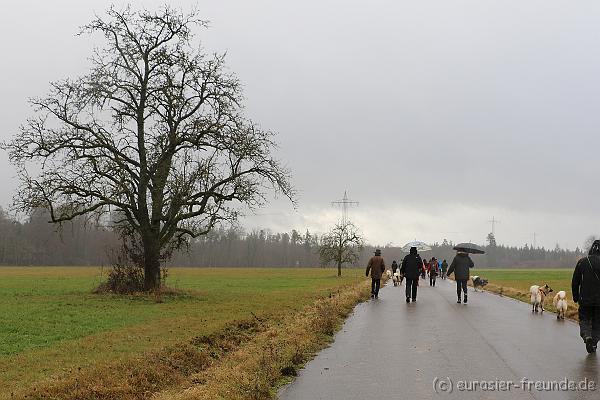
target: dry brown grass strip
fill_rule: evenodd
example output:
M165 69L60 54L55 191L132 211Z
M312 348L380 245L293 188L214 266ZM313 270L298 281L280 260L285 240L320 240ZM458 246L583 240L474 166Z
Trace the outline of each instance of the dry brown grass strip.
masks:
M319 350L332 340L332 336L338 329L356 304L367 299L370 292L370 282L364 282L319 301L299 314L288 317L282 323L272 326L235 351L229 354L219 363L195 375L192 383L187 389L176 392L172 390L156 395L154 400L165 400L169 399L182 400L198 399L203 400L259 400L275 398L275 387L287 378L295 375L297 370Z
M11 398L71 400L95 399L100 400L138 400L150 398L154 394L168 387L187 384L191 375L208 367L217 361L227 353L235 350L265 328L262 320L232 322L221 331L209 336L196 337L189 342L171 346L125 361L100 366L90 369L70 371L68 375L59 379L43 381L35 386L13 394Z

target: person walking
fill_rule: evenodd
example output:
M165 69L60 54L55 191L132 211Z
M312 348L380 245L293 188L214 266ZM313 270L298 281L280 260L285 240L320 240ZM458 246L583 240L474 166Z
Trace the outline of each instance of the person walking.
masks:
M423 262L420 256L418 255L416 247L411 247L408 255L404 257L401 266L400 271L406 280L406 302L410 304L410 301L416 302L417 296L417 291L419 276L423 267Z
M474 263L467 253L458 251L453 260L448 271L448 277L454 272L455 276L455 280L457 285L457 293L458 299L457 303L461 304L461 292L464 292L464 303L467 304L467 282L470 276L470 268L474 268Z
M429 265L426 259L424 259L422 264L421 267L421 272L420 270L421 278L424 279L425 279L426 272L429 267Z
M590 248L588 256L579 260L575 268L572 279L572 293L574 302L579 304L578 315L579 313L580 335L585 342L587 353L596 353L598 341L600 340L600 240L595 240Z
M381 255L381 249L376 249L373 257L369 260L368 265L366 269L366 276L368 277L370 271L372 280L371 291L371 298L377 299L380 288L380 282L382 275L385 270L385 263L383 258Z
M444 259L441 265L441 277L442 279L446 279L447 276L448 264L446 260L447 259Z
M396 260L393 260L391 267L392 267L392 272L393 274L396 273L397 269L398 269L398 265Z
M430 261L429 274L430 286L435 287L436 279L439 273L439 269L437 260L434 258Z

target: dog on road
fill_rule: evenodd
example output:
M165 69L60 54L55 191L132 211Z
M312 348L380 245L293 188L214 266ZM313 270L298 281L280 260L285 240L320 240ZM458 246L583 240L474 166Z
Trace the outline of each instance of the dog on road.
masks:
M553 300L553 304L557 311L557 319L564 319L568 306L566 296L566 292L564 291L560 291L554 296Z
M478 289L482 291L483 291L483 287L487 285L488 284L488 280L476 275L477 276L472 276L471 279L474 290L475 292Z
M394 273L392 278L394 286L397 286L401 284L403 280L404 276L398 271Z
M530 286L530 291L532 308L532 312L538 313L538 308L541 308L541 312L545 311L544 310L543 304L546 296L553 291L546 283L544 286L534 285Z

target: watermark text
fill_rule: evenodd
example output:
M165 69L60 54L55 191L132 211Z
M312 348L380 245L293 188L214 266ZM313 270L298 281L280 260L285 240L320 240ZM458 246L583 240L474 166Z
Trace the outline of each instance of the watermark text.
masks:
M596 382L587 378L580 380L574 380L566 377L562 379L554 380L537 380L524 377L520 380L503 380L499 379L487 380L454 380L449 377L435 377L433 380L433 390L437 393L468 392L508 392L512 391L537 392L549 392L553 391L558 392L596 391L598 388Z

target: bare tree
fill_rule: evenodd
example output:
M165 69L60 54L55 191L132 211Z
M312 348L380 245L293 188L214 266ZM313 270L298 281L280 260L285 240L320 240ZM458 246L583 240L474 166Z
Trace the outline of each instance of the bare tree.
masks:
M110 8L105 17L98 17L82 29L82 33L100 33L105 39L105 46L93 52L90 72L82 77L53 82L48 97L31 99L35 112L12 141L3 144L18 172L22 184L15 198L16 210L26 211L42 207L49 210L51 223L60 223L81 216L99 217L108 212L115 214L120 232L138 243L140 264L144 266L145 288L150 289L160 286L160 262L191 238L206 234L219 222L236 220L242 206L255 207L265 204L268 189L294 200L288 171L272 156L273 136L242 116L240 84L234 75L225 71L223 55L210 55L192 46L192 28L205 26L195 12L185 14L165 6L157 12Z
M324 265L334 262L337 266L338 272L338 276L341 276L341 271L342 265L347 263L351 264L355 263L359 260L361 251L364 244L363 238L359 235L356 226L350 222L338 222L330 232L322 236L319 251L320 261Z

